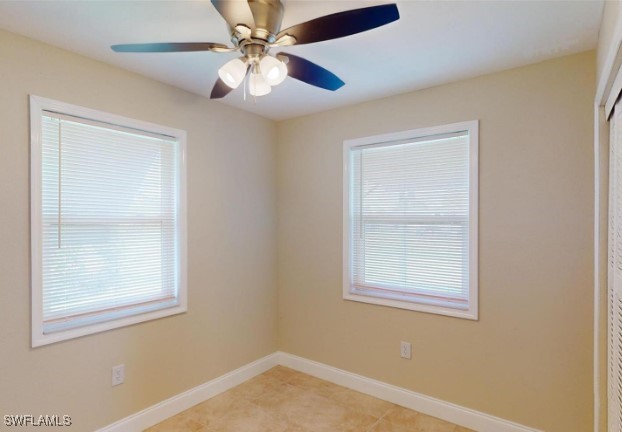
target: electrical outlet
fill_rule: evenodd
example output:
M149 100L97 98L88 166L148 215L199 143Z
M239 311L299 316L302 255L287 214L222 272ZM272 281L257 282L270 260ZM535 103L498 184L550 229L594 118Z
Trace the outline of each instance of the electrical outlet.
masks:
M117 365L112 368L112 386L116 386L122 384L124 381L125 373L124 368L124 364L119 364L121 365Z
M410 342L406 342L402 341L400 345L400 357L403 358L408 359L412 359L412 345Z

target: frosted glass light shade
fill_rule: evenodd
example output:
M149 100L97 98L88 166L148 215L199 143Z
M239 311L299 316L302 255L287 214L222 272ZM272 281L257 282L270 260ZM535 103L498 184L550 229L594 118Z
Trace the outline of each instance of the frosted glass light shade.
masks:
M261 96L269 94L271 91L271 87L266 81L262 75L258 73L251 73L250 77L249 86L249 91L251 95L256 96Z
M287 67L285 63L271 56L267 55L261 59L259 66L263 77L269 85L274 86L280 84L287 77L288 73Z
M234 89L238 87L243 80L246 74L246 65L243 61L237 58L228 62L220 68L218 72L219 76L224 83L228 86Z

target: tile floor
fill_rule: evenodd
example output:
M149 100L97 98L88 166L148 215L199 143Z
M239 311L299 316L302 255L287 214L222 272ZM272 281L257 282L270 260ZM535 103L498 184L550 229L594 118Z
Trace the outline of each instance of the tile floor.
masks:
M278 366L228 391L193 407L150 428L144 432L340 432L473 432L468 429L437 419L313 377L281 366Z

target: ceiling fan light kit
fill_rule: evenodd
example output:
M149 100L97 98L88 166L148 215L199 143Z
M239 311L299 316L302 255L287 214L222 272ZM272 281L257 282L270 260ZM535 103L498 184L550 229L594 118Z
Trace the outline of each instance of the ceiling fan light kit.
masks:
M155 43L114 45L110 47L116 52L146 53L167 52L185 52L208 51L220 53L240 51L243 55L224 64L218 71L219 78L214 86L210 97L213 99L222 98L238 87L248 75L248 88L251 95L260 96L269 94L274 86L279 85L288 76L311 85L335 92L342 87L345 83L333 73L306 59L282 52L275 56L268 54L271 48L282 47L319 42L344 37L379 27L400 19L396 4L386 4L341 12L314 19L291 27L281 31L284 7L280 0L250 0L243 2L232 0L211 0L211 2L226 22L230 31L232 47L216 43L195 42L181 43Z
M265 80L261 73L257 72L251 72L249 83L249 91L252 96L262 96L266 95L270 93L272 89L270 85Z
M285 62L269 55L265 55L260 61L259 66L261 72L264 78L269 85L275 86L283 82L287 76L288 72Z
M219 69L218 74L220 78L225 84L233 89L238 87L245 77L247 70L247 66L245 62L240 58L236 58L228 62Z

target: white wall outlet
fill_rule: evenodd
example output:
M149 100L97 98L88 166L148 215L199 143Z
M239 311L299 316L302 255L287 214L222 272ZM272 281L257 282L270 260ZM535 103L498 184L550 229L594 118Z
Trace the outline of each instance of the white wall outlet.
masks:
M121 365L117 365L112 368L112 386L116 386L121 384L124 382L125 372L124 368L124 364L119 364Z
M412 359L412 345L410 342L406 342L402 341L400 347L400 357L403 358L408 359Z

